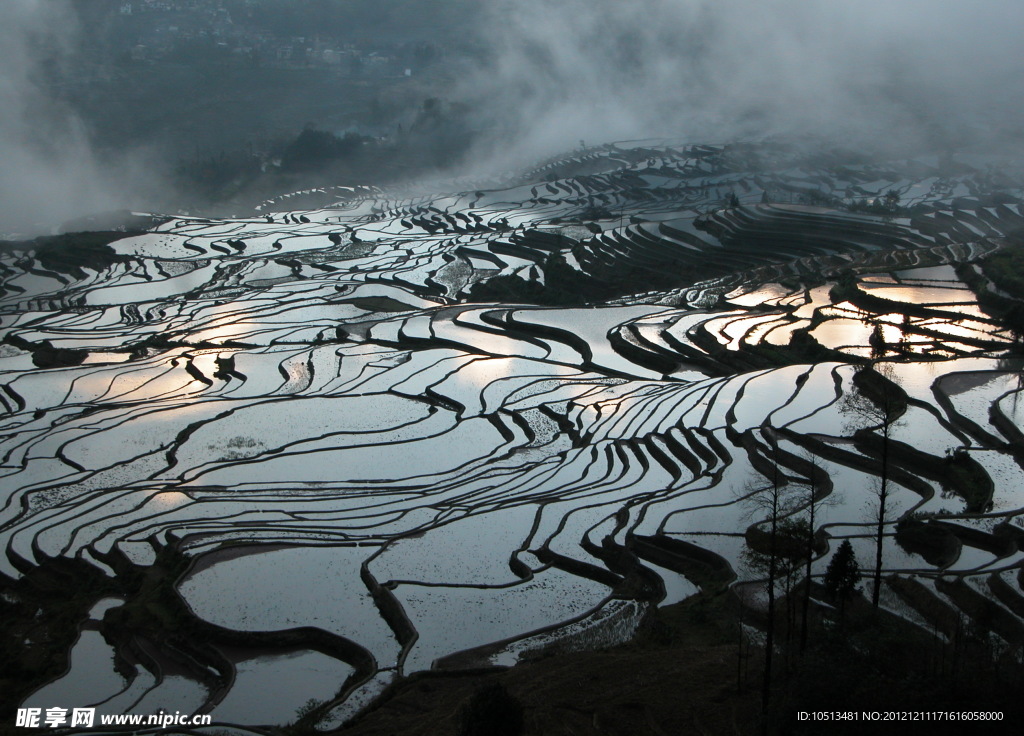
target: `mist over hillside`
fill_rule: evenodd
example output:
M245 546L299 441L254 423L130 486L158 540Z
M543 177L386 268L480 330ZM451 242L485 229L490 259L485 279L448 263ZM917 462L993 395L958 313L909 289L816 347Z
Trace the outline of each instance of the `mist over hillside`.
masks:
M8 163L0 177L0 233L48 232L67 219L97 211L124 208L158 209L194 208L209 196L202 178L227 191L220 179L250 178L280 158L284 148L306 128L384 137L415 121L425 102L452 88L451 71L473 52L466 26L475 17L470 3L421 2L194 0L147 1L18 0L0 5L0 51L5 59L0 86L4 110L0 119L0 144Z
M1014 48L1024 9L1010 0L987 0L969 5L953 2L794 2L642 0L625 4L610 0L446 2L438 0L13 0L0 7L0 52L4 56L0 140L7 165L0 177L0 231L49 230L66 219L109 208L190 209L216 204L232 212L278 187L282 191L301 182L273 178L285 148L305 129L362 135L383 143L362 150L360 161L335 167L317 183L387 183L432 173L487 175L585 144L653 137L710 142L776 137L834 141L891 155L983 145L1004 152L1022 140L1018 112L1024 78L1024 62ZM419 138L405 136L419 122Z
M1024 11L1019 4L997 0L968 5L952 2L783 2L642 0L632 3L528 0L493 4L485 30L493 49L487 74L471 79L465 94L477 93L477 110L490 110L497 139L517 142L510 154L545 153L583 139L596 141L664 135L706 141L758 138L773 134L810 135L852 143L908 147L957 146L1010 138L1020 142L1019 102L1024 64L1015 49Z
M65 214L116 205L119 187L100 182L106 175L77 116L54 93L44 76L60 78L68 71L63 65L66 49L77 44L77 29L67 8L58 4L19 0L0 6L0 55L3 59L0 81L0 151L4 161L0 181L0 233L32 225L41 220L52 221Z

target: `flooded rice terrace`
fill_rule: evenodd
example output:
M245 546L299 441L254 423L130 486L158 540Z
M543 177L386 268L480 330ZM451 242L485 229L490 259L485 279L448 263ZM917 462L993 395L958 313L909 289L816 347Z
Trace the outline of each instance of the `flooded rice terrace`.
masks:
M9 245L0 255L0 346L2 599L24 706L96 707L100 713L203 712L240 729L293 722L303 712L323 730L342 725L398 678L425 669L507 664L551 646L586 648L628 639L649 608L760 577L742 554L766 518L754 497L778 469L786 494L785 516L804 519L813 502L821 541L813 571L820 576L841 539L850 539L863 571L872 567L882 426L860 409L893 391L901 406L891 425L883 575L918 576L930 595L961 611L964 586L1019 614L1024 502L1024 400L1014 332L978 304L978 290L1012 300L975 263L1024 229L1021 183L998 177L991 162L929 158L828 168L775 146L682 146L644 142L581 150L481 190L407 198L399 192L340 187L280 197L240 220L169 218L80 247L73 236ZM886 582L882 605L916 622L923 618L899 586Z

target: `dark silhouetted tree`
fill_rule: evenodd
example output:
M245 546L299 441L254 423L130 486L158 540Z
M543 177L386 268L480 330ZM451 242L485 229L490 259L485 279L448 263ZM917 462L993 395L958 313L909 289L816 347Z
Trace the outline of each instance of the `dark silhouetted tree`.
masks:
M868 341L871 349L871 357L876 359L884 356L888 349L881 322L875 322Z
M841 616L845 613L845 603L857 592L857 585L860 575L859 566L853 549L849 540L844 540L834 554L827 567L824 582L826 590L832 599L838 602L840 606Z
M887 211L891 213L895 213L898 210L901 197L900 193L895 189L891 189L884 195L884 205Z
M810 453L806 453L803 458L808 465L804 507L806 515L805 536L803 540L804 590L801 606L800 650L804 651L807 645L809 612L812 589L812 566L815 554L815 541L818 511L824 505L831 505L837 501L836 495L827 495L831 484L825 471L820 467L818 457Z
M754 563L752 567L766 574L765 586L768 600L767 623L765 643L765 660L762 684L762 713L767 715L771 689L773 658L775 642L776 580L784 565L782 534L782 524L785 518L792 510L789 494L791 489L779 467L777 441L770 431L767 436L771 446L767 457L769 464L760 471L769 479L767 485L754 480L744 488L743 502L760 521L748 530L748 545L754 554L748 553L746 559ZM767 524L767 540L759 529L760 522Z
M900 418L906 410L907 396L901 387L893 380L891 367L870 366L860 369L854 377L853 388L843 399L842 409L851 416L853 423L862 425L857 434L876 431L881 441L879 451L879 480L875 490L877 502L871 510L872 520L875 527L876 555L873 574L872 605L877 608L879 600L885 525L887 521L887 510L889 491L889 468L890 440Z

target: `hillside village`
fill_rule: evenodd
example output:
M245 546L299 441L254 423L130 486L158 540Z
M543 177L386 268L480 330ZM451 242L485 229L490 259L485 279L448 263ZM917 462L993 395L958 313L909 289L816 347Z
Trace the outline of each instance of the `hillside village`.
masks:
M215 62L264 67L328 69L347 76L412 76L453 51L447 44L434 42L359 37L348 27L328 24L313 35L291 33L293 24L273 25L274 13L258 12L262 5L258 0L227 2L223 0L124 0L108 23L111 29L109 51L120 63L148 63Z

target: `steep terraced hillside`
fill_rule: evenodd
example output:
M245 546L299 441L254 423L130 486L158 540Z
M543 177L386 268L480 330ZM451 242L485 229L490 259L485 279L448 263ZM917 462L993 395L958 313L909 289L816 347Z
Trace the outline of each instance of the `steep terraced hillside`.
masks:
M268 202L244 220L154 219L130 231L3 244L0 254L0 576L5 706L97 706L101 713L201 712L244 729L289 723L300 709L323 730L342 725L396 679L423 669L508 664L555 641L581 648L628 638L650 608L733 585L755 606L762 570L748 564L773 525L762 502L765 487L781 494L774 521L813 520L812 575L820 578L840 541L851 541L871 595L878 558L880 605L927 628L946 610L985 626L1004 648L1024 644L1024 465L1019 300L985 258L1022 247L1023 185L989 161L932 157L854 165L821 164L776 145L698 146L643 142L578 151L496 185L428 196L350 186L301 192Z

